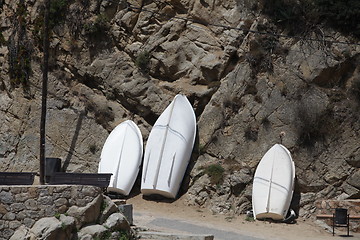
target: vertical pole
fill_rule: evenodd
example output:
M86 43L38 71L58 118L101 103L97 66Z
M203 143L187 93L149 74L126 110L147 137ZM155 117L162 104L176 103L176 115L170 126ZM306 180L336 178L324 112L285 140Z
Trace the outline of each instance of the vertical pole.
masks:
M45 136L46 115L47 105L48 71L49 48L49 16L50 0L45 0L44 24L43 41L43 67L42 96L41 116L40 129L40 184L45 184L45 141L46 135Z

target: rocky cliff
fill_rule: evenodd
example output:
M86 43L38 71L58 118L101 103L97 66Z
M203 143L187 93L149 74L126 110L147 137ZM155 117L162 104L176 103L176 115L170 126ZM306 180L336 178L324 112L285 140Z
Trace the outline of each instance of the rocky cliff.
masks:
M357 39L322 25L307 27L306 32L291 38L293 32L268 15L263 1L231 0L226 1L204 0L174 0L168 1L114 0L80 1L52 0L50 15L51 30L49 88L46 136L46 156L62 158L64 171L96 172L102 146L110 131L123 120L132 119L140 126L145 142L154 122L176 94L185 94L193 105L198 121L198 135L192 158L180 194L186 194L187 203L209 208L216 213L238 214L251 208L251 183L256 166L265 152L274 144L282 142L291 152L296 166L296 194L301 216L306 216L315 210L314 200L319 199L343 199L360 197L360 112L360 47ZM42 73L43 1L30 0L0 1L0 122L0 171L38 171Z

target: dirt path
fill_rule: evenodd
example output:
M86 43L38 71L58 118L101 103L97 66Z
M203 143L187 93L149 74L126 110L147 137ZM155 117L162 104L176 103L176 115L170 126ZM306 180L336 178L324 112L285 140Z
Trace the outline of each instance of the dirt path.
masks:
M160 231L171 231L181 233L190 232L188 223L196 226L201 230L212 229L218 231L218 236L215 235L215 239L236 239L234 238L224 238L225 232L251 237L247 239L268 239L289 240L287 239L298 240L306 239L315 240L327 240L330 238L334 240L339 240L344 238L338 235L334 237L328 232L315 223L309 220L298 219L297 223L293 224L272 223L263 221L246 221L246 216L243 215L232 217L221 215L214 215L205 209L185 205L183 197L171 203L162 201L149 200L143 199L141 194L127 200L127 203L133 204L134 218L134 224L138 226ZM354 234L352 239L360 239L360 234ZM341 228L337 230L337 234L345 234L345 233ZM202 234L208 234L207 231ZM202 233L200 232L191 232L194 233Z

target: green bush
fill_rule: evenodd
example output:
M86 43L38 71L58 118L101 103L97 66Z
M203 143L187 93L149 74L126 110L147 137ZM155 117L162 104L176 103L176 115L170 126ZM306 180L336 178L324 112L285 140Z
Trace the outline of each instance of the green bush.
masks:
M150 53L148 51L144 51L140 53L137 57L135 61L135 65L140 69L143 71L147 71L150 60Z
M92 37L98 37L102 35L109 29L109 24L108 26L109 21L107 17L103 14L99 14L93 22L88 23L84 25L85 34Z
M211 185L212 184L218 184L222 182L223 180L225 169L219 164L211 164L205 168L204 173L208 175L210 178Z
M130 235L125 231L120 231L119 233L120 235L119 240L128 240L132 239Z

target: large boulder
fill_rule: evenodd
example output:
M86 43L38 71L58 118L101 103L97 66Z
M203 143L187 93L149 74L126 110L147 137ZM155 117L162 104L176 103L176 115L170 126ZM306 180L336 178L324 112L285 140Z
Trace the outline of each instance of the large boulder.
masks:
M78 238L79 240L96 239L96 238L100 239L104 239L108 234L108 229L101 225L93 224L95 225L90 225L83 228L78 232Z
M102 224L109 218L109 216L116 212L118 212L118 208L114 202L107 196L104 196L102 204L102 207L99 219L99 223Z
M113 214L109 216L109 217L103 225L106 228L113 231L124 231L129 232L130 230L130 225L126 218L123 214L119 213L113 213Z
M9 240L17 240L21 239L25 240L29 240L34 238L34 236L30 231L30 229L22 225L22 226L19 227L10 238Z
M75 229L75 219L71 217L63 215L62 214L59 218L53 217L42 218L36 222L35 222L34 226L30 229L30 233L34 237L30 239L56 240L60 240L71 239L73 235L73 233Z
M86 224L96 222L100 215L100 210L103 198L103 195L99 195L99 196L95 198L92 202L83 207L71 206L68 210L66 214L69 216L74 217L76 221L76 225L77 229L79 229Z

